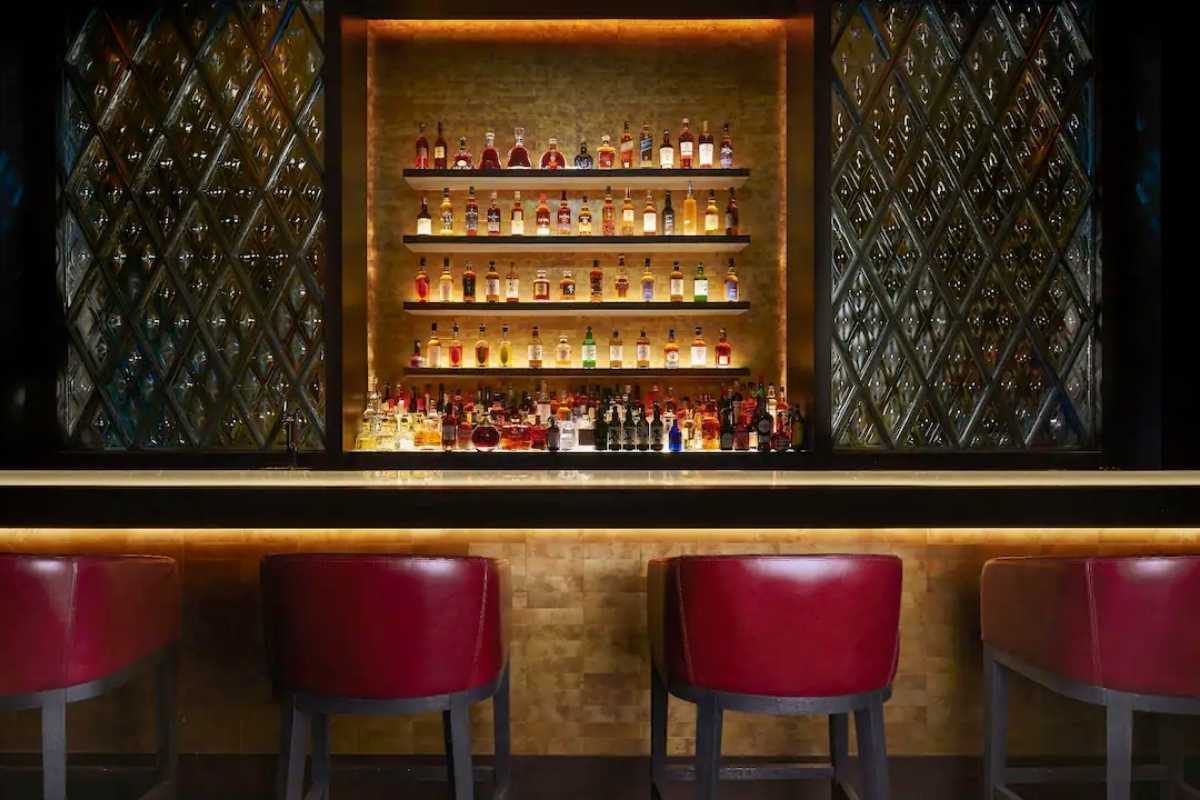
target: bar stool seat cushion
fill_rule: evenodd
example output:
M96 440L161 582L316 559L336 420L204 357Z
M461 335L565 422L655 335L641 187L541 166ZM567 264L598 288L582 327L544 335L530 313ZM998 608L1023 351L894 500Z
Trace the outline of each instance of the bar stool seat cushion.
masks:
M277 689L337 697L373 699L426 697L465 691L496 682L507 662L510 591L508 562L484 558L301 554L269 556L262 561L262 573L269 660Z
M1029 665L1076 682L1123 692L1194 697L1200 696L1200 627L1195 616L1200 607L1200 557L1034 558L1000 558L986 563L982 576L981 605L982 632L984 643Z
M901 559L891 556L860 555L683 557L651 561L647 570L652 651L656 668L669 687L681 684L716 691L778 697L829 697L874 691L889 686L895 674L899 650L899 620L902 571Z
M55 556L4 554L0 556L0 695L19 695L61 689L95 681L121 671L179 639L180 593L177 565L171 558L143 556Z

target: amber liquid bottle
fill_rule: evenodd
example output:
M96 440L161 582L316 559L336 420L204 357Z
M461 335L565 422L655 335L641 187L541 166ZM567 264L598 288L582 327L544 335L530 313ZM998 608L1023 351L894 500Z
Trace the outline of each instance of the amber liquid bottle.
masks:
M429 143L426 134L426 124L422 121L419 125L419 135L416 141L415 148L416 153L414 164L415 168L420 169L428 169L430 165Z
M679 156L680 168L689 169L693 166L695 143L695 138L691 131L688 118L684 118L682 122L683 128L679 135Z
M440 211L441 226L440 231L440 235L453 235L454 229L453 213L449 188L444 188Z
M719 155L720 164L721 168L726 169L734 168L734 156L733 145L729 129L729 124L725 123L723 127L723 131Z
M621 253L618 257L618 273L615 282L615 288L618 299L622 300L626 299L630 283L626 270L625 256Z
M505 298L507 303L516 303L520 301L520 290L519 277L515 268L515 262L510 262L510 269L505 279Z
M589 275L590 300L593 302L603 302L603 272L600 266L599 260L593 260L592 268Z
M728 202L725 211L725 232L727 236L737 236L740 230L739 221L739 214L735 198L735 192L733 188L730 188Z
M587 196L583 195L577 222L577 231L580 236L592 235L592 216L589 205Z
M475 302L476 296L476 274L473 268L472 262L468 260L465 265L462 280L462 301L469 303Z
M718 235L720 232L720 216L715 198L715 190L710 189L706 209L704 221L704 231L706 235Z
M560 235L570 235L572 232L572 216L567 197L567 193L564 189L561 194L561 198L556 218L557 224L557 233Z
M485 276L485 300L489 303L498 303L500 300L500 277L495 265L495 261L489 261L488 271Z
M607 236L613 236L616 232L616 212L613 200L611 187L606 187L605 196L602 208L602 235Z
M675 336L675 329L669 329L667 344L664 345L664 364L666 368L674 369L679 367L679 348Z
M448 157L448 147L443 135L443 124L440 120L437 124L437 130L438 134L434 144L434 150L433 165L435 169L446 169Z
M634 143L630 128L630 124L627 119L624 123L624 128L621 136L619 149L621 166L626 169L632 168L634 156Z
M662 143L659 149L659 154L660 168L667 169L674 168L675 164L674 156L675 152L670 140L669 129L664 129Z
M622 208L621 223L621 227L620 231L622 236L631 236L634 234L635 220L635 209L630 196L630 190L626 188Z
M640 369L646 369L650 367L650 342L647 336L645 329L642 329L636 343L636 366Z
M670 236L675 234L675 217L672 205L670 191L665 191L664 207L662 213L662 234L665 236Z
M550 224L551 214L546 199L545 193L540 193L538 204L535 211L536 236L549 236L551 231Z
M415 279L415 289L418 302L425 303L429 301L430 287L430 282L428 274L426 270L426 257L420 257L418 269Z
M519 236L524 235L524 208L519 191L514 191L514 195L510 219L510 235L515 236Z
M695 199L692 185L689 180L687 195L684 202L683 211L683 235L695 235L697 232L697 202Z
M479 165L479 170L497 170L501 169L500 159L497 151L495 147L495 135L493 131L487 131L485 134L485 147L481 153Z
M715 347L716 366L719 368L727 368L732 366L732 347L727 338L727 331L721 328L718 342Z
M454 322L452 330L452 339L449 346L449 365L453 368L461 368L463 359L463 344L460 339L458 323Z
M417 218L417 236L427 236L432 235L432 219L429 211L426 197L422 195L421 202L421 206Z
M597 154L596 158L598 167L604 169L614 168L616 156L616 150L611 143L611 138L609 134L603 134L601 137L601 143L597 150Z
M467 236L476 236L478 232L479 210L474 187L469 187L464 217Z
M646 200L643 212L643 217L642 234L652 236L658 234L658 216L656 207L654 203L652 192L649 189L646 194Z
M714 140L712 135L709 130L708 120L702 120L702 128L698 140L698 166L701 168L711 168L714 164Z
M740 298L740 282L736 272L734 257L729 257L727 272L724 280L725 298L726 302L737 302Z
M497 192L493 191L490 196L490 203L486 213L487 217L487 232L489 236L499 236L501 233L501 213L497 203Z
M453 278L451 274L450 257L443 257L443 263L442 272L439 279L439 294L441 302L452 302L453 286Z
M655 290L655 279L651 267L651 260L648 256L644 261L644 270L641 279L642 300L646 302L650 302L654 300Z
M490 354L490 345L486 338L486 327L484 323L479 324L479 336L475 345L475 355L476 367L485 368L489 366Z

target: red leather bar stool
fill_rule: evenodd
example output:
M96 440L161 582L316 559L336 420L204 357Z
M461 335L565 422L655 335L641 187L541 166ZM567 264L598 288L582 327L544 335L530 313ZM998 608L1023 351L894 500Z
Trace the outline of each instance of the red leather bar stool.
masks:
M684 557L649 562L648 604L652 646L652 795L661 798L668 780L689 780L691 770L668 767L666 756L668 693L698 705L695 770L698 798L714 800L720 779L797 778L832 780L836 789L855 797L848 785L848 714L855 716L867 800L886 800L890 794L882 708L889 695L898 660L902 562L891 556L823 555L819 556L762 556ZM722 717L725 710L778 715L828 714L832 765L823 767L720 768Z
M382 555L273 555L262 560L261 573L270 671L283 707L279 794L288 800L301 799L310 737L312 745L312 786L304 798L327 800L330 782L329 717L334 714L412 714L442 711L449 779L455 800L473 799L475 775L471 756L470 705L491 698L494 704L495 757L493 798L507 798L511 772L509 716L508 625L511 595L508 562L482 558L421 557Z
M177 752L174 706L177 643L180 629L180 590L176 563L170 558L139 556L56 556L0 554L0 709L41 708L42 726L43 798L61 800L66 797L66 704L102 695L152 668L157 678L157 784L145 797L175 797Z
M1179 737L1168 716L1159 717L1163 764L1134 771L1132 763L1133 712L1138 711L1163 715L1200 714L1200 626L1194 616L1200 605L1200 557L1048 558L1000 558L987 562L982 573L981 606L986 694L985 769L984 797L991 800L997 791L1010 799L1018 797L1007 785L1069 780L1107 782L1107 800L1129 800L1132 780L1162 780L1164 798L1176 788L1190 797L1200 797L1200 792L1184 785ZM1021 769L1007 766L1007 690L1010 673L1017 673L1057 693L1107 708L1107 762L1104 769L1058 768Z

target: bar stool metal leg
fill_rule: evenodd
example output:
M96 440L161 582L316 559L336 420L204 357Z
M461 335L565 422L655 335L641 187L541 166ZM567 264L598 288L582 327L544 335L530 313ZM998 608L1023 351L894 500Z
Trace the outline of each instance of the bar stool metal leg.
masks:
M1128 703L1114 698L1106 708L1107 728L1107 756L1106 768L1107 800L1130 800L1132 781L1132 752L1133 712Z
M178 663L177 653L173 652L160 660L155 669L156 689L157 781L164 786L164 797L168 800L174 800L178 794L178 740L176 714L176 691Z
M828 721L831 761L833 772L833 779L831 783L831 800L850 800L851 796L846 789L849 784L849 718L847 713L830 714Z
M874 702L869 707L855 712L859 751L863 772L863 781L865 789L865 800L890 800L890 783L886 750L882 702Z
M313 800L328 800L331 776L330 716L324 713L313 713L311 718L312 732L312 788L307 797Z
M511 782L511 732L510 709L510 679L509 668L506 666L501 684L493 700L495 756L494 769L494 791L493 800L507 800Z
M65 691L49 693L41 708L43 787L43 800L65 800L66 794L66 695Z
M284 713L292 715L288 728L290 732L286 753L281 757L286 759L284 799L289 800L302 800L305 775L305 767L309 749L311 718L309 714L296 708L293 699L287 698Z
M1008 670L991 655L985 647L984 658L985 729L983 782L983 800L993 800L996 789L1006 785L1007 752Z
M719 781L723 719L723 712L714 694L709 693L698 703L697 712L696 766L697 800L716 800Z
M667 762L667 729L669 704L668 691L656 669L651 668L651 800L662 800L662 792L667 782L666 768Z
M450 698L449 718L450 722L452 760L451 767L453 775L453 796L455 800L474 800L474 774L472 762L469 704L464 694L453 694Z

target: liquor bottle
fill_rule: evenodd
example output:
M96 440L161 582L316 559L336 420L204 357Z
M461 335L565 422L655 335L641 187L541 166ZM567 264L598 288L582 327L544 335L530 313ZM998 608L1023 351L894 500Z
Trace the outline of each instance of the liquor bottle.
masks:
M440 235L453 235L454 231L454 226L453 211L450 198L450 192L449 188L444 188L440 210L440 218L441 222Z
M710 189L706 208L704 226L704 231L706 235L717 235L720 231L720 226L719 213L715 198L715 190Z
M459 143L458 150L454 157L452 168L459 170L469 170L473 168L473 161L471 153L467 149L467 141L465 136L459 138Z
M492 417L490 411L485 410L480 417L479 422L472 433L471 442L474 449L480 452L490 452L495 450L500 442L501 434Z
M535 211L536 236L549 236L551 232L550 227L551 213L546 200L546 194L543 192L539 194L539 199Z
M582 367L586 369L595 369L597 362L597 347L593 335L591 326L587 326L584 338L581 347L581 359Z
M621 231L621 236L632 236L634 233L635 217L635 210L631 198L629 188L626 188L622 208Z
M576 298L576 283L571 270L568 269L563 271L562 277L560 281L560 301L567 302L573 302Z
M608 443L608 432L607 405L606 401L602 401L597 413L593 433L593 446L596 451L603 451L607 449Z
M422 196L421 201L421 206L417 218L417 236L427 236L432 235L432 220L428 208L426 196Z
M665 236L671 236L675 234L674 219L674 213L671 202L671 192L666 190L665 195L664 206L662 214L662 234Z
M514 144L509 152L507 162L507 167L511 169L516 168L522 168L526 169L531 168L528 152L524 144L525 129L521 126L514 129Z
M679 154L680 168L687 169L692 168L694 155L695 142L695 138L690 129L689 118L683 118L683 128L679 135Z
M515 236L519 236L524 235L524 209L519 190L514 192L514 194L510 217L510 235Z
M778 407L777 396L774 384L772 382L768 387L766 395L766 405L767 413L774 419L777 413Z
M604 293L603 274L599 260L593 260L591 271L589 273L589 278L590 300L593 302L602 302Z
M679 350L675 335L675 329L669 329L667 344L664 345L664 366L671 369L679 367Z
M556 137L550 137L548 140L547 149L542 155L540 163L542 169L566 169L566 160L564 155L559 151Z
M434 154L433 165L435 169L446 169L447 165L448 148L443 133L443 124L440 120L437 124L438 135L434 145Z
M543 363L543 355L544 351L542 342L540 336L540 330L538 326L533 326L530 343L528 346L528 366L531 368L541 368Z
M558 209L556 218L558 235L571 235L572 231L572 216L570 207L567 198L567 193L564 189L561 194L560 204Z
M698 263L693 282L693 298L694 302L707 302L708 298L708 280L705 274L703 263Z
M714 142L713 137L709 130L709 125L707 120L702 120L702 128L698 140L698 165L702 168L712 168L714 161Z
M612 192L611 187L606 187L604 202L602 208L602 235L607 236L614 236L616 231L615 218L616 214L612 196Z
M563 451L569 451L575 449L578 444L578 431L574 421L569 413L560 413L559 426L561 430L560 441L560 449Z
M479 211L478 205L475 194L475 190L472 185L468 190L464 216L466 232L466 236L476 236L478 231Z
M479 336L475 344L475 354L476 366L479 368L486 368L489 366L490 352L490 345L486 338L486 327L484 323L480 323L479 328Z
M738 302L740 295L740 282L736 272L734 257L730 257L728 261L727 273L724 280L725 298L726 302Z
M648 451L650 447L650 426L649 421L643 409L639 409L636 432L636 449L639 451Z
M798 406L793 406L791 410L790 426L790 442L792 451L798 451L803 450L807 424L807 419Z
M430 165L429 143L426 134L426 123L420 121L419 126L419 135L416 141L415 149L416 153L414 164L416 169L428 169Z
M646 202L643 211L643 220L642 231L643 235L657 235L658 230L657 217L657 210L653 198L652 192L647 189L646 198Z
M563 332L560 335L556 349L556 366L560 368L566 368L571 366L571 346L569 342L567 333Z
M441 343L438 334L438 327L435 321L431 327L431 334L428 340L425 350L425 366L432 368L436 368L440 367L441 352Z
M626 169L632 168L633 164L634 146L633 138L630 129L630 123L626 119L620 141L620 158L621 166Z
M650 302L654 300L655 280L651 267L651 259L647 256L644 260L644 269L641 278L641 288L643 301Z
M505 280L505 299L507 303L516 303L520 301L519 277L515 268L515 262L510 262L510 269L507 274Z
M453 284L453 278L451 274L450 261L450 257L444 257L443 262L442 271L439 280L439 297L440 301L445 303L452 302Z
M760 404L757 410L757 415L754 428L757 434L757 449L761 452L767 452L771 449L772 436L774 429L774 420L767 411L765 404Z
M577 221L577 234L583 236L587 236L592 234L592 216L589 205L587 196L583 195L581 201L581 205Z
M735 198L735 190L730 187L728 202L725 211L725 234L728 236L737 236L739 233L739 214Z
M683 438L682 433L677 418L672 421L671 427L668 433L669 448L670 452L682 452L683 448Z
M415 289L418 302L423 303L428 302L430 291L430 283L428 275L426 271L426 259L422 256L419 260L418 270L415 279Z
M459 421L455 410L453 404L449 404L441 419L441 441L442 449L447 451L455 449L457 442Z
M501 213L497 203L497 191L492 191L490 195L490 203L486 212L487 226L487 232L489 236L497 236L501 234Z
M499 366L503 368L507 368L512 366L512 346L509 337L509 326L505 323L502 327L502 334L498 350L499 362Z
M533 299L538 302L549 301L550 297L550 282L548 279L548 274L546 269L538 268L537 275L533 285Z
M535 415L530 426L530 447L534 450L546 450L548 445L547 438L547 429L542 423L540 418Z
M727 406L721 406L719 413L720 420L719 443L719 448L724 451L732 451L734 444L734 426L732 417L733 415L731 407Z
M609 346L609 369L619 369L623 367L623 345L619 330L614 329Z
M410 367L417 368L424 366L422 355L422 349L421 342L418 338L414 343L413 353L410 357Z
M679 261L674 261L672 269L669 278L669 296L671 302L683 302L684 277L679 265Z
M659 149L659 154L660 168L666 169L670 169L674 167L674 149L670 141L669 129L664 129L662 143Z
M633 416L633 408L632 404L627 404L625 411L625 417L622 427L622 449L626 451L632 451L636 448L637 436L637 432L636 423Z
M459 337L459 327L456 321L452 328L452 339L449 346L449 365L453 368L461 368L463 359L463 344Z
M710 404L706 404L702 407L701 429L701 447L706 450L717 450L720 446L720 421L716 411Z
M695 335L691 347L690 367L707 367L707 346L702 334L701 326L695 326Z
M501 165L498 153L495 147L495 133L489 130L485 132L485 146L482 150L478 167L481 170L497 170L501 169Z
M729 129L729 124L727 121L723 126L723 131L719 154L719 161L721 168L726 169L733 168L734 164L733 147Z
M561 429L558 425L558 421L556 416L550 415L547 431L547 450L551 452L559 452L561 443Z
M716 366L719 368L727 368L732 366L732 347L727 338L727 331L723 327L720 331L719 340L715 347Z
M661 415L660 405L656 402L653 407L653 418L649 425L650 437L650 449L656 452L661 452L664 447L664 425Z
M688 184L688 189L684 204L683 217L683 235L695 235L697 232L697 203L695 199L692 184L690 180Z
M601 138L601 144L597 149L597 153L596 157L599 168L604 169L608 169L613 168L616 158L616 150L611 143L611 138L609 134L603 134Z
M574 165L576 169L589 170L593 168L594 164L593 158L588 150L586 140L581 140L580 145L580 151L574 160Z
M641 329L636 345L636 367L640 369L645 369L650 367L650 342L647 336L645 329Z
M476 296L476 275L471 261L467 259L464 269L462 280L462 301L466 303L471 303L475 302Z
M618 259L618 273L614 284L618 299L622 300L626 299L630 283L629 279L626 272L625 258L624 254L619 254Z
M648 168L653 166L653 135L649 123L645 122L642 127L639 138L639 166L643 168Z
M616 452L622 450L623 446L623 426L622 426L620 410L614 403L608 425L608 450Z

